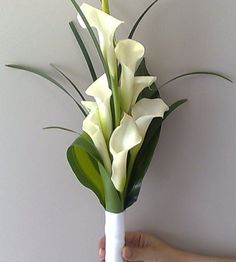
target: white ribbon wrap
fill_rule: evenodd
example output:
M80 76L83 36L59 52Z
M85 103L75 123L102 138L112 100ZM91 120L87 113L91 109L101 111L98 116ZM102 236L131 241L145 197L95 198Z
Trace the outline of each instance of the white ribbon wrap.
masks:
M123 262L122 255L122 249L125 243L125 212L120 213L116 214L117 213L111 213L106 211L105 214L105 226L106 246L106 252L105 261L108 262Z

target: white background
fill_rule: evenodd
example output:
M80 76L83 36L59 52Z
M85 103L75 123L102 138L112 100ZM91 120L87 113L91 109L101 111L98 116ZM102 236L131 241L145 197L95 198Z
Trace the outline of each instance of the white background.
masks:
M83 58L68 26L70 20L76 20L76 13L69 0L18 0L6 1L0 0L0 262L59 262L98 261L97 252L97 241L103 233L104 213L94 195L78 183L66 161L65 151L77 136L60 131L43 131L42 127L50 125L60 125L80 131L83 117L73 102L54 86L41 78L25 72L4 68L5 63L20 63L37 66L56 77L55 72L49 67L49 63L53 62L70 75L83 91L92 82ZM132 230L142 229L151 232L177 247L205 254L218 255L236 255L236 111L235 106L236 86L216 77L204 76L195 76L179 80L163 88L161 95L170 104L180 98L189 98L188 102L167 119L163 127L160 142L145 180L138 203L127 211L127 229ZM146 46L146 59L151 73L158 76L160 84L179 74L199 70L209 70L223 73L236 81L236 20L235 16L236 0L160 0L144 19L134 37ZM119 30L119 37L124 38L138 16L150 2L134 0L121 1L113 0L111 7L114 16L127 22ZM99 0L90 0L90 4L99 6ZM97 59L98 73L102 73ZM57 79L65 83L59 76ZM89 39L85 33L84 39Z

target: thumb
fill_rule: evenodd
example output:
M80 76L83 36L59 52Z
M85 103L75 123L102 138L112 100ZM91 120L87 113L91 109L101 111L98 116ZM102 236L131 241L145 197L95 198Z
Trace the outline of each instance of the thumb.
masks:
M152 261L156 261L157 257L157 255L155 249L151 248L138 248L124 247L122 253L122 255L125 260L132 261Z

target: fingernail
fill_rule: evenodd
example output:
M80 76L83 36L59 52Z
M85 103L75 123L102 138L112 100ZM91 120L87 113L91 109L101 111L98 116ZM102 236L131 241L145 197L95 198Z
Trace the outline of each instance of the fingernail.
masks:
M101 248L99 250L99 254L100 258L104 258L105 256L105 250Z

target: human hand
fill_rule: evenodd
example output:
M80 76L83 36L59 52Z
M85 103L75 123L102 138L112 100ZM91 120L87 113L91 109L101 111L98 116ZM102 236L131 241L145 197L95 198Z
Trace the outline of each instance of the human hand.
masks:
M157 262L158 261L169 261L166 259L172 252L172 248L162 241L151 235L141 232L127 232L125 236L125 246L122 251L122 257L127 261ZM99 256L101 259L101 261L105 261L105 236L99 242Z

